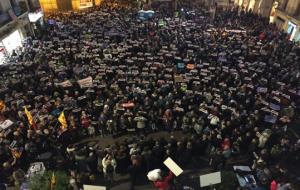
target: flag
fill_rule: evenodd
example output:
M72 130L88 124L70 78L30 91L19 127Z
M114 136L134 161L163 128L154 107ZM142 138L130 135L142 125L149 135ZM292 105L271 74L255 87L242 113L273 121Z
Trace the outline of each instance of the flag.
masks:
M12 151L11 152L14 157L18 159L19 158L21 157L23 150L24 149L14 148L10 150Z
M4 101L0 100L0 112L3 112L4 111L6 107Z
M25 106L25 113L27 117L29 123L32 128L34 124L32 115L31 114L27 109Z
M67 122L63 111L62 111L58 119L58 120L61 124L61 128L64 132L67 128Z
M55 189L56 181L56 177L54 173L55 172L52 172L52 176L50 182L50 189L53 190Z

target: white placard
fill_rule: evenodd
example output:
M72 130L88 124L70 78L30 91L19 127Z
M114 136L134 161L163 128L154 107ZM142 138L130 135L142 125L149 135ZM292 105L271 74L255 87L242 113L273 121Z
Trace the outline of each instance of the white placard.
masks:
M27 175L31 177L35 175L36 174L42 174L44 173L46 169L43 162L34 162L36 163L31 163L29 168L27 172Z
M233 166L234 170L241 170L242 171L251 172L251 170L249 166Z
M179 176L183 171L169 156L164 162L164 163L172 172L175 176Z
M208 174L204 175L201 175L200 178L200 187L204 187L212 185L221 183L221 172L216 172Z
M8 119L2 122L0 122L0 128L3 130L5 130L10 127L13 123L11 120Z
M72 83L68 80L65 81L60 83L56 83L57 86L67 87L71 87L72 85Z
M106 190L106 187L104 186L99 186L87 185L83 185L83 189L86 190Z
M93 87L93 81L92 77L88 77L84 79L82 79L77 81L81 88L86 88Z

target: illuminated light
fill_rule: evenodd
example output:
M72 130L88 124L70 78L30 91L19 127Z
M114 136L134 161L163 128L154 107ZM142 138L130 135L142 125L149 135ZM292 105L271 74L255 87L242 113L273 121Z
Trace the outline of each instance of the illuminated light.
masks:
M57 12L58 10L58 8L57 1L61 1L62 0L40 0L40 2L42 9L45 14L53 12ZM71 1L73 11L74 10L78 10L91 7L93 6L93 0L69 0L67 1ZM99 6L104 1L102 0L95 0L95 5Z
M93 1L91 0L72 0L72 7L74 10L78 10L88 8L93 6Z
M29 21L34 23L35 22L41 18L43 17L43 12L41 11L37 12L31 13L28 14L29 20Z
M255 0L250 0L248 7L248 11L251 9L253 11L255 4Z
M79 10L80 8L80 0L72 0L72 6L73 10Z
M40 4L42 8L43 12L48 13L50 12L54 12L58 10L57 4L56 0L40 0Z
M98 6L102 4L103 0L95 0L95 5Z

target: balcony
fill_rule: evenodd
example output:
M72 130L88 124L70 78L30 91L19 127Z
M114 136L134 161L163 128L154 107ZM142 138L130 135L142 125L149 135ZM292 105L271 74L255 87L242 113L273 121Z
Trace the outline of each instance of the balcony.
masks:
M5 13L1 13L0 16L0 29L2 27L11 21L12 21L12 19L8 13L9 12L3 12Z

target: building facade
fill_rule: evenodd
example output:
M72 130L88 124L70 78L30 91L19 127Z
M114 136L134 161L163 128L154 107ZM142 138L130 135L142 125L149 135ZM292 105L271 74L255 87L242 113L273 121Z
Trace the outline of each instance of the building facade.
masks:
M3 63L4 58L18 48L22 46L24 39L28 36L34 34L34 26L35 22L42 18L43 15L40 8L38 0L1 0L0 3L0 64Z
M274 1L275 0L235 0L234 3L235 6L238 6L247 11L253 10L252 11L255 13L260 15L264 17L269 17L271 13Z
M79 10L91 7L100 5L103 0L40 0L40 2L43 12L48 13L60 11L64 11Z
M0 62L2 62L5 57L18 47L22 46L22 40L28 35L31 30L30 28L30 24L28 16L28 7L26 1L5 0L1 0L0 3Z
M279 0L274 2L276 7L274 11L272 13L272 17L273 17L271 21L275 23L277 27L288 33L290 37L290 40L297 41L295 42L300 42L300 0Z
M300 40L300 0L235 0L235 5L245 10L249 11L250 9L254 12L264 17L270 18L270 22L276 24L278 28L286 32L290 35L290 39L299 42Z

